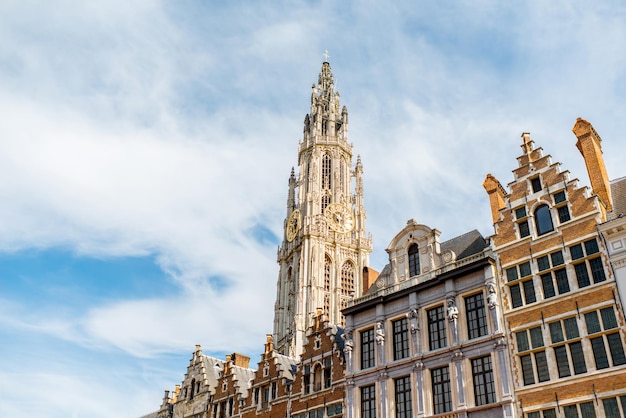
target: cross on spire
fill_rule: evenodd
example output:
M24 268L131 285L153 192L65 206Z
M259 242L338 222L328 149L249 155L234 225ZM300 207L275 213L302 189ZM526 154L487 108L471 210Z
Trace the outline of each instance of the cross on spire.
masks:
M328 62L329 55L328 50L325 50L324 55L324 61L327 62Z

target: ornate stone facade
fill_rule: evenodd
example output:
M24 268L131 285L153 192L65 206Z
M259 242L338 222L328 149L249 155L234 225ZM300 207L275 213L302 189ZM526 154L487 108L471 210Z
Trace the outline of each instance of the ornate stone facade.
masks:
M277 256L280 267L275 307L274 338L277 350L285 355L297 356L301 353L306 330L310 327L318 309L322 309L331 323L343 324L341 311L354 296L362 293L363 269L368 266L372 242L366 231L366 213L363 204L363 165L358 157L353 169L352 145L348 141L348 113L346 107L341 108L339 93L334 90L334 81L329 62L323 62L317 84L313 85L310 113L305 116L303 138L299 145L298 154L299 175L293 168L290 176L285 223L285 236ZM352 178L356 187L351 190Z
M356 298L344 312L352 349L347 357L346 378L351 383L346 387L345 416L349 418L372 417L417 417L440 416L464 418L469 416L492 417L514 417L514 397L505 333L502 325L499 299L496 288L496 262L485 240L476 230L443 243L439 241L439 231L410 220L402 231L396 235L387 248L389 263L382 271L376 283L364 297Z

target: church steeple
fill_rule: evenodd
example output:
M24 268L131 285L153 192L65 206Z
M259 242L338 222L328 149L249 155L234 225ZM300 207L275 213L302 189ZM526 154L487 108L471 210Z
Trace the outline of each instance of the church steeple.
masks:
M292 170L289 180L287 207L288 212L285 221L285 238L278 252L280 270L275 308L274 339L277 349L285 354L298 355L302 347L305 330L311 325L317 310L321 309L330 322L340 325L343 321L340 311L353 296L362 293L362 269L368 265L372 245L365 226L366 213L363 204L363 166L359 158L352 170L352 146L348 141L348 112L346 107L341 107L339 94L335 89L334 78L326 56L316 83L312 87L310 112L304 118L303 137L298 150L298 175ZM353 183L357 188L352 190Z

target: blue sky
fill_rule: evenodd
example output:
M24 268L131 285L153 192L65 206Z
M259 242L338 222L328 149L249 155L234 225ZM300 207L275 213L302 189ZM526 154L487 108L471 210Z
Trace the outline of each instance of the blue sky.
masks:
M489 172L508 184L520 152L521 132L526 132L584 185L589 182L571 130L578 116L590 121L602 137L609 177L625 177L626 51L626 7L622 2L530 1L507 5L494 1L425 2L329 1L287 2L136 1L74 2L61 0L53 3L5 0L0 8L0 417L136 417L159 408L163 392L181 381L196 342L217 358L234 351L247 353L257 362L266 333L270 333L277 275L276 250L282 236L289 173L296 160L304 116L309 111L310 87L317 79L324 51L328 49L337 87L350 114L350 140L363 161L367 221L374 240L373 269L385 266L385 247L410 218L440 230L444 240L476 228L486 236L492 233L489 205L481 183Z

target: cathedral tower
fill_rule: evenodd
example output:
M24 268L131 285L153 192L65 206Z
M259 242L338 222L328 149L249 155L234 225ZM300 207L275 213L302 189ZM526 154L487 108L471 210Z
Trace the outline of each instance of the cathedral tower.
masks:
M298 175L292 167L289 183L286 218L284 224L285 232L283 242L278 251L278 262L280 266L275 307L274 338L276 349L283 354L298 356L302 349L305 330L311 325L318 310L323 311L330 322L341 325L343 318L340 311L352 297L363 292L362 285L363 268L368 266L372 243L366 232L366 214L363 203L362 165L359 156L353 168L352 146L348 141L348 113L346 107L341 108L339 93L335 91L333 76L329 62L325 61L322 65L317 84L312 85L311 108L304 120L304 134L298 150Z

